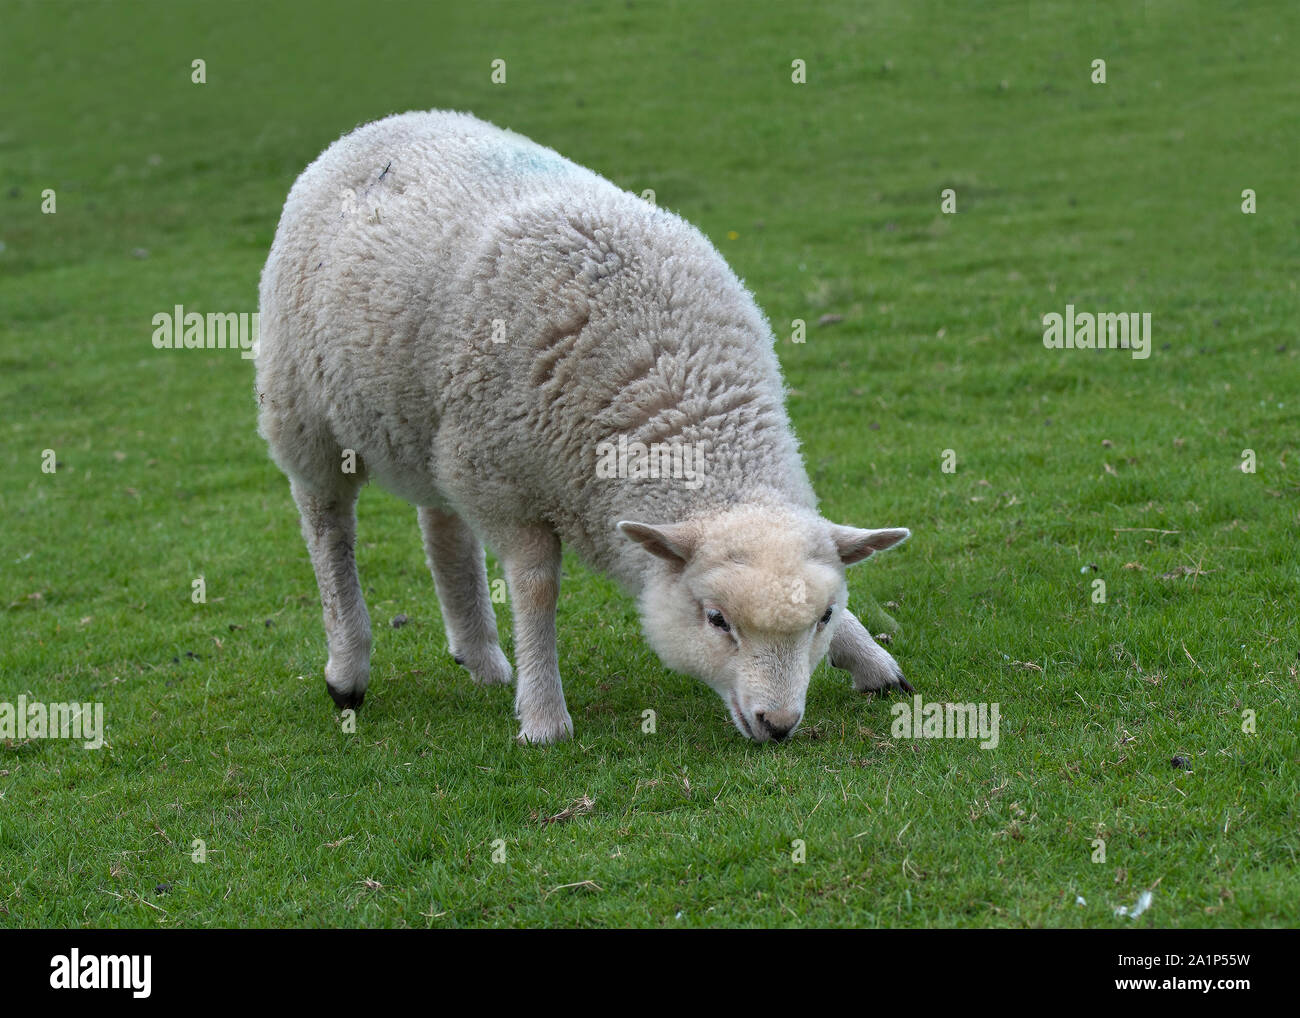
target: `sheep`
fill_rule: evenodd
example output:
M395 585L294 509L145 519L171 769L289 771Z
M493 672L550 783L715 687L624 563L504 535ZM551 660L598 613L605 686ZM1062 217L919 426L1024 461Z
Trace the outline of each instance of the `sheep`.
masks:
M774 335L750 293L703 234L683 220L526 138L462 112L404 113L361 126L334 143L299 176L288 196L261 279L256 373L260 433L288 479L319 586L328 647L325 686L340 709L360 707L369 681L372 637L354 557L356 497L367 479L414 503L452 657L480 684L510 683L515 676L500 646L485 565L485 544L502 562L513 615L518 742L545 745L573 735L556 653L556 611L564 545L636 596L644 636L666 666L699 677L719 694L740 734L757 742L786 739L801 722L811 672L826 654L862 691L911 690L898 665L848 608L844 568L907 539L907 528L857 529L822 519L787 415Z

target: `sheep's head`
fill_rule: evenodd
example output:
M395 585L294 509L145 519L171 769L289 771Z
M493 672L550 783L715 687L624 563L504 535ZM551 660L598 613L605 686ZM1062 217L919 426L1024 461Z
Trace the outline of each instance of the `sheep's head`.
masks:
M736 728L753 741L782 740L794 731L802 717L811 673L828 649L847 602L844 568L909 537L906 529L863 530L832 524L809 511L746 507L679 523L653 525L628 521L617 524L622 533L657 558L647 568L639 604L643 631L664 665L703 680L723 697Z

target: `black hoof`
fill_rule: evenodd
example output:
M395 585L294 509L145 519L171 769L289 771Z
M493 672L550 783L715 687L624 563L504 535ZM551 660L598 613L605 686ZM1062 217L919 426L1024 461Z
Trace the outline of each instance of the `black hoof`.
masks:
M365 695L364 691L359 692L339 693L327 684L327 691L339 710L357 709L362 705Z

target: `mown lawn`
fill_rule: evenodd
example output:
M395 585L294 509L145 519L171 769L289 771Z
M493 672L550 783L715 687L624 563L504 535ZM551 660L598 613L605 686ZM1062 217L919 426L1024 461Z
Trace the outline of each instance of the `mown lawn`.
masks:
M1297 8L1289 3L944 4L846 1L822 4L320 4L4 3L0 18L0 701L103 701L110 744L96 752L56 740L0 740L0 926L716 926L1236 926L1298 923L1300 408ZM857 697L843 673L818 670L799 737L781 746L744 743L711 690L662 668L639 636L633 607L606 581L568 559L559 628L575 741L543 750L515 747L509 690L477 690L449 658L412 508L373 487L362 495L358 557L376 631L373 681L355 733L343 733L323 688L324 640L316 591L287 487L256 434L251 363L228 351L155 351L151 316L172 310L248 311L285 194L297 173L341 132L392 111L462 108L531 136L697 222L752 287L781 340L793 416L827 517L862 526L909 525L913 541L850 574L854 603L880 602L902 629L891 648L925 699L999 703L1001 743L891 738L890 701ZM1077 309L1152 313L1153 355L1044 349L1042 315ZM1113 913L1149 888L1154 902L1136 921ZM806 343L789 342L792 319L808 322ZM942 189L955 190L957 214L940 212ZM807 84L791 83L793 59L806 60Z

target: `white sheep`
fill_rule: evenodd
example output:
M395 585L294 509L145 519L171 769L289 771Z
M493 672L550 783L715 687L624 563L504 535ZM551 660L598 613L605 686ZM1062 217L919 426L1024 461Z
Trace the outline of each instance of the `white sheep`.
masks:
M479 683L509 683L513 672L499 644L485 568L484 543L503 563L514 619L519 741L546 744L572 735L557 659L556 620L562 542L637 595L644 633L666 666L700 677L721 695L738 730L755 741L785 738L801 721L810 674L825 653L862 691L909 687L896 663L847 608L844 568L909 537L906 529L860 530L822 520L789 423L772 332L750 294L706 238L690 224L523 137L461 113L434 111L393 116L358 128L333 144L301 174L289 194L261 280L257 383L261 433L291 483L322 597L328 646L327 689L340 708L360 705L369 680L371 632L354 560L355 504L362 482L371 478L416 505L451 652Z

